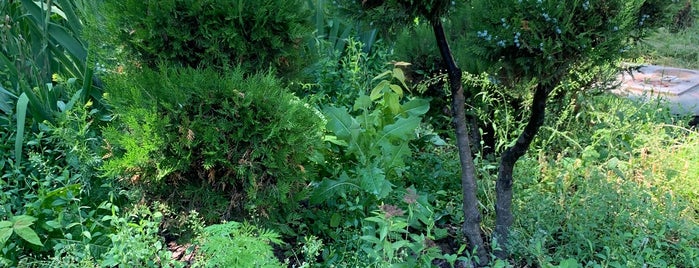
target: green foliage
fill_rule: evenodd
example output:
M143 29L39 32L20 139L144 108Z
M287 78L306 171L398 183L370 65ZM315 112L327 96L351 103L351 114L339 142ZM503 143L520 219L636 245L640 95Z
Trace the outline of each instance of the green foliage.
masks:
M29 227L38 219L26 215L14 216L10 221L0 221L0 245L4 246L12 235L15 234L25 241L37 246L43 246L40 240L35 231Z
M96 111L91 109L90 103L84 106L73 106L72 104L63 106L65 110L57 116L56 124L38 124L39 129L33 133L28 131L23 143L24 148L23 155L27 160L20 163L12 160L12 148L9 144L15 134L9 130L2 133L3 141L0 152L3 156L0 166L2 173L0 203L0 218L5 226L7 222L13 223L12 228L2 229L5 235L17 234L20 239L11 239L3 241L2 246L1 262L7 266L17 265L17 261L27 261L27 254L38 260L63 253L65 248L79 248L83 259L98 256L110 245L105 235L110 232L109 227L103 224L101 217L117 207L112 202L117 201L115 190L106 182L96 176L96 169L101 163L101 157L97 154L100 144L98 135L90 124L95 120Z
M649 36L647 40L638 46L634 54L639 55L641 62L659 65L695 69L699 69L699 52L694 48L699 40L699 23L693 26L677 33L672 33L668 28L660 29ZM698 13L699 3L694 5L694 13Z
M357 187L361 192L369 193L379 200L385 198L391 192L393 185L390 181L395 181L401 177L406 165L404 160L412 154L409 142L417 138L415 131L420 123L422 115L426 113L429 108L428 101L423 99L413 99L401 104L400 100L403 96L403 89L407 87L404 82L405 78L401 69L396 68L381 75L374 80L380 80L368 95L360 95L352 108L358 114L354 116L343 107L325 107L323 111L328 120L327 128L334 134L326 136L326 140L334 145L342 162L351 164L347 167L332 167L339 173L338 180L327 179L322 182L315 191L312 197L312 201L319 202L345 190L349 186ZM391 83L394 79L401 84Z
M287 74L295 72L302 68L302 47L310 31L307 8L304 0L242 1L232 1L210 0L202 1L182 0L150 1L130 0L128 1L107 1L106 13L111 25L113 34L147 66L154 67L161 62L176 66L210 68L221 70L228 70L240 64L247 74L265 71L271 67L276 69L279 74Z
M307 158L320 144L321 119L318 112L286 90L271 74L244 76L242 69L232 70L224 76L210 69L205 70L174 68L156 70L145 69L114 75L108 83L108 101L114 106L117 120L103 131L109 147L109 158L103 169L108 175L141 183L154 191L163 186L166 192L181 194L176 186L182 183L186 185L211 185L212 189L227 190L230 194L232 207L261 205L263 209L277 209L281 203L294 206L298 193L306 187L306 182L313 174Z
M6 15L0 28L0 40L4 41L0 49L0 99L3 103L14 102L24 93L29 101L28 112L39 122L44 120L55 121L54 115L59 110L57 106L58 101L70 98L72 93L62 85L57 77L63 77L72 79L71 83L80 85L83 90L80 96L86 101L88 97L96 100L100 100L100 93L92 84L94 71L88 64L87 44L80 37L83 26L82 22L93 10L82 1L59 0L50 2L50 6L43 2L25 1L0 2L1 13ZM6 114L8 109L2 109ZM55 87L52 83L59 83Z
M104 253L100 265L104 267L184 267L183 263L172 260L171 253L167 248L163 240L158 234L163 215L158 211L153 212L148 207L142 206L137 206L124 217L114 215L105 217L116 229L115 233L109 235L112 245L107 252Z
M662 103L640 104L606 95L593 99L578 99L583 107L579 114L570 116L561 121L575 123L562 125L550 136L565 135L566 139L557 140L566 145L562 151L551 151L545 138L538 154L525 158L518 176L525 181L514 184L519 196L515 204L518 220L513 231L515 238L514 254L521 264L547 266L569 258L584 266L601 267L609 266L626 267L634 266L669 267L695 266L699 261L696 239L699 235L696 212L691 209L697 202L697 183L689 178L695 178L699 171L691 164L699 157L696 152L697 134L670 124L674 120L666 109L659 108ZM569 109L574 110L576 105L571 105Z
M601 64L617 58L629 49L627 39L639 29L636 19L643 1L581 1L577 0L565 1L513 1L471 1L460 16L467 19L469 27L462 42L475 45L469 48L480 59L502 68L499 77L505 85L512 86L523 80L535 78L542 83L549 83L551 79L558 80L568 73L568 69L580 62L590 62Z
M260 228L247 223L227 222L206 227L201 238L200 247L201 251L204 256L204 264L198 264L204 267L284 267L274 255L271 244L281 244L282 242L278 234L272 231Z
M346 44L341 50L333 49L328 41L318 40L317 49L319 61L308 69L311 77L310 83L302 84L300 88L295 90L302 95L310 95L317 99L320 104L331 103L341 106L351 106L357 97L366 93L366 89L371 87L372 79L380 74L386 69L386 65L389 61L389 55L384 43L376 42L373 46L373 53L368 53L364 51L368 45L351 37L345 40Z

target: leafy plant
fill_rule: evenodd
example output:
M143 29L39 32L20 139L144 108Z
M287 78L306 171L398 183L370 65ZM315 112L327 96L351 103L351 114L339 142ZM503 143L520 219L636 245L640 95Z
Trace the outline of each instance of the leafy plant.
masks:
M33 217L25 215L14 216L10 221L0 221L0 245L4 247L8 240L13 234L17 235L25 241L37 246L43 246L42 242L35 231L30 227L37 219Z
M157 211L153 212L148 208L144 206L137 206L124 217L114 215L105 217L112 225L116 227L116 232L109 235L112 245L107 252L104 253L100 265L110 267L184 267L184 264L177 261L172 260L171 254L158 234L163 215Z
M327 135L326 140L338 148L341 157L353 165L345 169L340 169L339 180L325 179L314 192L311 200L316 203L345 190L348 186L352 186L361 191L370 194L378 200L385 198L391 192L393 185L391 181L400 178L406 165L404 160L411 155L410 141L417 139L415 132L421 121L421 117L429 108L428 101L423 99L413 99L401 104L405 86L403 72L397 68L390 71L385 72L376 78L379 82L368 95L360 95L352 108L358 115L353 116L343 107L335 107L329 106L323 109L325 115L328 121L327 127L334 135ZM394 79L401 84L391 83Z
M274 255L272 245L270 244L279 244L283 243L278 234L270 230L262 229L247 223L227 222L225 223L212 225L204 228L204 233L201 238L200 247L201 251L204 256L204 264L198 263L196 264L206 267L284 267Z

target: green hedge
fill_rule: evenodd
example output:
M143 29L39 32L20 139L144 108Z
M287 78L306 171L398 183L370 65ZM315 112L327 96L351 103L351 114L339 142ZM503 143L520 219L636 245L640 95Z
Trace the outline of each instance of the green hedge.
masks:
M310 14L304 1L297 0L233 1L229 0L113 0L107 1L106 12L113 33L131 52L135 52L147 66L154 67L161 61L180 66L226 69L239 65L252 72L274 68L281 74L295 73L302 65L302 50L305 39L311 35Z
M244 77L242 69L238 68L223 76L210 69L161 69L157 71L146 68L124 75L115 75L108 80L106 98L114 107L117 121L104 131L111 155L105 165L106 174L128 179L134 182L163 183L168 187L188 183L206 184L249 200L283 202L306 185L310 172L306 171L309 155L321 140L321 119L316 111L282 87L271 74Z

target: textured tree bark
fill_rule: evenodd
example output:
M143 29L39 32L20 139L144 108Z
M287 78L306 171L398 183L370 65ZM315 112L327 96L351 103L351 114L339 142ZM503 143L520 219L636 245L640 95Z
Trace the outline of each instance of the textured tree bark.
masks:
M488 253L485 248L480 229L481 215L477 206L478 202L476 194L477 192L475 169L471 152L464 107L465 103L464 92L461 80L462 74L454 60L445 35L443 26L439 18L435 18L431 23L434 31L438 47L447 69L450 90L452 94L453 123L456 131L457 145L460 159L463 202L464 222L462 228L463 234L468 240L470 249L476 251L476 256L479 258L478 265L484 265L488 263Z
M531 108L531 113L527 124L515 143L512 147L506 149L501 157L496 185L496 224L493 238L496 239L500 249L495 251L494 254L498 259L506 259L509 254L507 247L509 230L513 221L512 207L511 209L513 194L512 190L513 180L513 171L516 161L525 154L538 131L544 122L545 116L546 102L551 89L555 83L551 84L546 84L540 83L535 90L534 97Z

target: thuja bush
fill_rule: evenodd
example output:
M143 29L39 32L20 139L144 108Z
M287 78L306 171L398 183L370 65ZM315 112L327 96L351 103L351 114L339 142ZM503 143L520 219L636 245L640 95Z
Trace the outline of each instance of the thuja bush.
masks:
M104 131L109 151L109 157L104 169L107 175L155 186L166 186L176 194L178 185L207 185L230 194L231 202L230 207L241 208L247 199L247 205L264 205L266 201L274 202L293 203L291 197L302 190L311 174L308 163L308 158L320 140L321 119L318 112L286 90L272 74L262 74L245 77L243 69L237 68L222 76L212 69L164 68L156 70L146 68L115 75L108 80L108 100L114 107L116 121ZM267 203L267 208L279 205Z
M130 0L126 1L107 1L105 14L113 14L108 16L113 34L143 61L147 65L151 67L162 61L182 66L227 69L240 64L247 70L266 70L271 67L275 68L281 73L293 72L302 68L302 49L305 39L311 34L309 16L305 1L298 0L240 1L205 0L206 1L179 0L153 1Z

